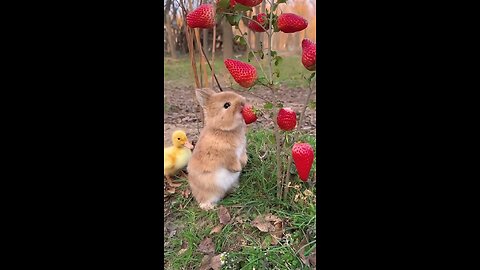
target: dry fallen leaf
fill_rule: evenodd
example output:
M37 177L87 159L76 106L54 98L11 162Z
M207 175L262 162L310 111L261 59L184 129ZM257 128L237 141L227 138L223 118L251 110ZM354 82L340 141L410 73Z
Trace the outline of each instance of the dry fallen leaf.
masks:
M218 224L220 225L215 226L210 233L210 234L219 233L222 229L224 225L222 224Z
M181 248L178 253L178 255L179 255L183 254L187 249L188 251L188 242L184 240L182 240L182 243Z
M221 260L221 254L219 254L211 258L210 263L210 267L214 270L220 270L222 265Z
M270 214L265 214L267 215L260 215L255 218L252 222L251 224L258 229L263 232L273 232L277 230L275 226L273 225L275 225L282 222L282 220L274 215Z
M209 254L214 253L215 249L214 244L211 238L207 237L200 243L198 247L198 251L199 251L205 254Z
M310 254L308 257L308 259L312 267L316 267L316 248L314 248L314 249Z
M274 215L270 214L266 214L265 217L265 221L270 221L275 223L273 224L279 223L277 222L282 222L282 220Z
M182 196L185 198L188 198L191 193L190 189L188 187L182 192Z
M168 185L175 188L178 187L179 187L183 184L181 183L172 183Z
M176 191L177 190L173 187L167 187L165 191L170 194L174 194Z
M282 239L284 234L283 226L283 222L278 222L274 225L275 229L273 232L271 232L272 239L273 237L272 244L273 245L277 245L280 239Z
M214 254L207 254L209 255L205 255L202 259L201 264L199 268L201 270L207 270L211 269L216 270L220 270L222 265L221 258L222 254L219 254L215 256L212 255Z
M202 259L201 264L199 268L199 270L207 270L211 269L210 263L212 256L213 255L205 255Z
M257 228L261 231L264 232L270 232L275 230L275 228L269 221L265 221L265 220L264 216L260 215L259 214L251 223L251 225Z
M297 251L302 262L308 267L310 266L309 259L305 257L304 251L305 247L306 244L308 243L306 239L304 238L300 243L298 246L299 249Z
M227 208L223 206L221 206L220 205L218 214L219 216L220 222L221 224L225 224L229 223L231 219L230 214Z
M306 189L303 193L304 193L304 195L308 197L313 195L313 192L310 190Z
M243 224L244 221L243 221L242 217L238 216L235 218L235 222L241 224Z

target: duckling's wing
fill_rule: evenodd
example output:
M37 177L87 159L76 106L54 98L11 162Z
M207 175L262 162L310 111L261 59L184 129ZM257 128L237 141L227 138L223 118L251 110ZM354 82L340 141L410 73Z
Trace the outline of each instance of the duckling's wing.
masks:
M174 168L175 162L175 158L174 156L169 154L170 153L164 153L164 170L166 170Z

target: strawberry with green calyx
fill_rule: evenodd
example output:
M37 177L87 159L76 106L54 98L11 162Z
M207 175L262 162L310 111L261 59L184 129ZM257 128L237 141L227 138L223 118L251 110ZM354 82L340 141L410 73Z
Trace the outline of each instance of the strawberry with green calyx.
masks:
M256 121L257 120L257 116L255 110L252 105L249 104L245 104L247 105L244 105L241 112L246 124L248 124L247 125Z
M296 118L296 113L290 108L281 108L278 113L277 118L277 124L279 128L285 131L289 131L294 129L295 128L297 123Z
M300 179L305 182L308 180L309 174L313 163L314 157L314 152L312 147L307 143L298 142L293 145L292 150L292 157L294 162Z
M187 25L191 28L212 28L215 24L215 10L213 5L211 4L203 4L198 7L189 13L188 13L186 17Z
M225 66L236 82L241 86L247 88L252 87L255 83L257 79L257 73L256 68L252 65L238 60L230 59L226 59L224 62Z

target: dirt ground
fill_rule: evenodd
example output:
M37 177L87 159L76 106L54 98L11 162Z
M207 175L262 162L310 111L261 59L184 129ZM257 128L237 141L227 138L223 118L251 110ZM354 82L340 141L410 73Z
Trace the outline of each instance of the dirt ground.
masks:
M202 125L200 121L200 107L194 97L194 87L180 86L166 82L164 90L164 145L169 146L172 144L171 139L171 135L174 130L181 129L187 132L188 140L197 142ZM283 103L284 107L290 107L299 115L308 93L308 88L297 88L293 89L283 89L278 91L274 97L272 97L272 92L266 89L254 91L255 97L247 92L234 91L246 97L248 103L252 104L257 107L263 108L265 101L260 98L267 98L271 100L279 100ZM164 183L164 234L165 240L164 247L168 249L171 245L170 241L178 232L182 231L182 225L175 222L178 217L178 213L174 208L175 198L179 196L184 196L185 192L189 190L188 185L185 184L169 193L170 188ZM315 136L316 120L316 113L315 109L306 108L306 117L303 130L307 133ZM268 115L264 115L255 122L247 126L252 129L270 128L273 124ZM314 89L310 100L315 100L316 94L316 90ZM190 203L195 203L190 194L191 199ZM184 184L187 181L183 180Z
M197 141L202 125L200 121L201 117L200 111L200 107L194 97L194 91L193 87L182 87L173 85L166 82L164 90L164 97L166 110L164 114L164 145L169 147L172 143L170 137L173 131L179 129L185 130L190 141ZM290 107L297 113L297 117L301 113L302 105L307 97L308 93L308 88L295 88L291 89L282 89L276 92L275 96L272 99L272 93L269 89L261 90L253 90L255 96L247 92L239 91L234 91L246 97L248 103L252 104L257 107L263 108L265 101L258 97L267 98L270 100L279 100L283 103L284 107ZM316 111L307 107L303 130L311 135L315 135L316 121ZM255 123L250 124L248 128L270 128L273 124L268 115L264 115L258 119ZM314 101L316 96L315 88L310 99Z

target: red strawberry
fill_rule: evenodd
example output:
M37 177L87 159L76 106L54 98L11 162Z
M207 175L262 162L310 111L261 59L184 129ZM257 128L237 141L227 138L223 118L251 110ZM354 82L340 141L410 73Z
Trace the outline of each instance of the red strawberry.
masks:
M186 18L187 24L190 28L212 28L215 24L215 10L213 5L211 4L202 4L197 8L189 13Z
M257 117L253 109L253 106L249 104L246 104L242 109L241 113L242 113L244 119L246 124L249 124L255 122L257 119Z
M253 65L236 60L232 59L225 59L224 63L226 67L236 82L243 87L248 88L254 85L257 78L257 74L256 69Z
M245 6L252 7L259 5L264 0L236 0L236 2L241 4Z
M277 24L279 30L285 33L292 33L297 32L303 30L307 28L308 24L307 20L302 17L292 13L283 13L278 17Z
M296 113L290 108L281 108L277 116L277 123L280 128L281 129L287 131L292 130L295 128L296 124Z
M316 69L316 44L314 43L310 40L306 38L302 40L302 63L305 67L307 70L312 71Z
M255 21L249 21L248 26L248 28L255 32L265 32L265 30L269 28L268 22L267 19L267 15L264 13L260 13L257 15L253 16L253 20ZM261 24L263 27L263 28L260 26ZM260 24L260 25L258 24L259 22Z
M295 143L292 149L292 155L298 174L300 179L305 182L307 181L313 163L314 157L314 152L312 147L307 143Z

